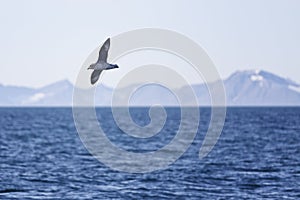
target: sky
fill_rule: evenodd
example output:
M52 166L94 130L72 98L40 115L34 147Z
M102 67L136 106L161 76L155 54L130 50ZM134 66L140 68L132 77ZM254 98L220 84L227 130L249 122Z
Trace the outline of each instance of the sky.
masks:
M40 87L64 79L74 82L82 65L87 57L107 38L128 31L141 28L159 28L172 30L185 35L199 44L207 53L213 61L222 78L226 78L236 70L257 69L267 70L300 83L300 61L299 57L300 49L300 0L250 0L246 1L234 0L223 1L219 0L199 1L153 0L149 1L117 0L100 1L96 0L30 0L24 1L12 0L6 1L0 0L0 80L0 84L34 87Z

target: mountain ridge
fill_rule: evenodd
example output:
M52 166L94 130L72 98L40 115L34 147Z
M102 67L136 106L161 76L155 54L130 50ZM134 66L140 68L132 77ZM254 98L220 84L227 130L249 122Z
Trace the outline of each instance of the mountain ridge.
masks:
M262 70L248 70L240 71L240 70L233 73L223 81L225 89L227 105L230 106L300 106L300 84L287 78L282 77L270 72ZM71 82L65 79L53 83L39 88L31 88L27 87L6 85L0 84L0 106L72 106L73 86ZM177 106L179 105L171 91L169 92L162 86L151 84L147 87L143 87L141 91L138 90L132 97L129 102L130 106L149 106L153 104L161 104L167 106ZM113 89L99 83L95 93L95 98L96 106L110 106ZM195 84L191 86L197 96L198 105L203 106L210 106L210 96L206 84ZM187 85L175 91L184 96L186 102L189 102L191 97L185 95ZM117 98L124 98L122 94L129 88L124 88L116 91ZM123 102L128 102L125 98Z

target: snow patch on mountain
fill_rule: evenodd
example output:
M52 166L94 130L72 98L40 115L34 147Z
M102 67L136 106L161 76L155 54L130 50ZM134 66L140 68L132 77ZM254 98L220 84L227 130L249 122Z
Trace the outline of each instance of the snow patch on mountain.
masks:
M299 93L300 93L300 87L299 86L289 85L288 88L293 91L295 91Z
M30 97L29 98L28 102L30 103L34 103L41 100L42 99L46 97L47 96L43 93L37 93L32 96Z
M262 81L264 79L263 76L257 75L251 75L251 80L254 81Z

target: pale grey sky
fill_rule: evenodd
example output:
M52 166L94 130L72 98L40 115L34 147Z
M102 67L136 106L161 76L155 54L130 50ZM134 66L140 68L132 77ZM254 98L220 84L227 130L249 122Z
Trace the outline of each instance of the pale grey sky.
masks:
M219 1L215 0L199 1L152 0L147 1L115 0L100 1L96 0L29 0L25 1L11 0L7 1L1 0L0 5L0 22L1 26L0 39L0 83L5 84L39 87L63 79L75 80L81 66L84 61L92 51L108 37L130 30L148 27L170 29L186 35L203 47L214 62L222 77L226 77L236 70L251 69L257 68L267 70L292 79L300 83L300 61L299 57L300 49L300 1L296 0L251 0L245 1L235 0Z

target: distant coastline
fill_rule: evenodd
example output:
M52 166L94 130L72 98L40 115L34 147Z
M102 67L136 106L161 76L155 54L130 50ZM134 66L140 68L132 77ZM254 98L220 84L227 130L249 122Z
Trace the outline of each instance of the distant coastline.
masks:
M227 99L227 106L232 107L296 107L300 106L300 84L293 81L263 70L247 70L245 71L238 71L229 76L227 79L223 80ZM67 80L63 80L40 88L32 88L16 86L10 86L0 85L0 107L71 107L74 85ZM159 104L170 107L178 107L179 105L176 99L172 93L164 88L156 84L151 84L143 87L143 91L136 93L130 102L130 106L135 107L147 107L155 104ZM113 90L112 88L99 84L95 93L95 107L110 107ZM196 84L191 86L197 96L198 105L189 104L191 106L210 107L210 96L205 84ZM184 94L186 85L176 91ZM122 91L118 91L118 98L122 98ZM185 101L189 101L190 96L185 96ZM121 106L127 106L129 105L118 105Z

